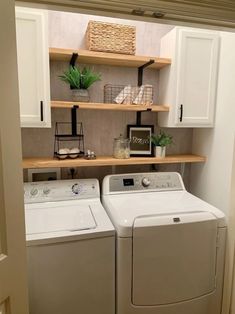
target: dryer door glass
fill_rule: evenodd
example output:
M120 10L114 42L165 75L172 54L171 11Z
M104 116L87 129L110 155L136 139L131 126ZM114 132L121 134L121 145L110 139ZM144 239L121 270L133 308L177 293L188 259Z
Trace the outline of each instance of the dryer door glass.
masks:
M133 259L132 302L136 305L161 305L184 301L198 297L212 292L215 288L216 256L217 222L215 218L212 214L204 212L146 217L141 217L136 219L133 226Z

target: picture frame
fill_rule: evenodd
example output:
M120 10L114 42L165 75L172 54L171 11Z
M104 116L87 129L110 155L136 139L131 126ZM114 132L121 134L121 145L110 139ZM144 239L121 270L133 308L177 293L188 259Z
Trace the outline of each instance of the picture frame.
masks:
M127 125L127 134L130 140L130 156L142 157L146 156L151 157L153 156L153 146L151 142L151 136L154 132L154 126L152 125Z

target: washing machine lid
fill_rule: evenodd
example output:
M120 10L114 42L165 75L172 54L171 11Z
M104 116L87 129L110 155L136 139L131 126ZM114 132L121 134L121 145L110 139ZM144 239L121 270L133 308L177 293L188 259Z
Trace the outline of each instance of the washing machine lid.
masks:
M188 213L197 213L210 212L218 221L218 227L225 227L226 225L225 216L223 212L214 207L186 191L172 191L170 192L153 192L110 195L103 195L102 200L103 204L111 219L115 227L119 237L132 237L132 229L134 222L137 217L158 215ZM193 216L195 221L199 219L199 215Z
M92 211L90 206L84 204L79 206L78 204L65 206L61 206L59 202L55 202L51 203L47 203L46 206L38 205L33 206L27 208L25 212L26 230L26 235L38 234L39 239L41 234L51 233L53 237L53 233L63 231L68 231L71 236L71 232L76 231L92 229L96 228L96 222L93 216Z
M142 217L136 219L133 226L132 267L132 301L134 305L141 306L150 306L165 305L194 299L213 292L215 288L217 233L217 219L210 213L202 213L173 215L165 215L153 217Z

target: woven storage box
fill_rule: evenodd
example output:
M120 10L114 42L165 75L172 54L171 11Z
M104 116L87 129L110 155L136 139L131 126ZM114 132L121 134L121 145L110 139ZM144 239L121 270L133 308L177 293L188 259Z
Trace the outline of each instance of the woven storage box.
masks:
M97 51L117 53L133 55L135 54L136 46L136 28L133 26L119 24L100 22L93 21L89 21L86 33L87 50L88 49L92 51Z

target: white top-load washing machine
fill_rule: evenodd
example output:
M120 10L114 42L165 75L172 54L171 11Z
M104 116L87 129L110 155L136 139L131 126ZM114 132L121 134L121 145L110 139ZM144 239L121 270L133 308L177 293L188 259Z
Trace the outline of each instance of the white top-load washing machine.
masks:
M185 189L181 176L177 173L168 173L143 173L105 176L103 183L102 202L116 229L117 237L116 268L116 314L221 314L221 307L226 228L225 217L221 211L189 193Z
M100 201L99 182L95 179L84 179L82 180L71 180L25 183L25 208L29 287L30 314L73 314L77 313L88 314L114 314L115 308L115 230Z

